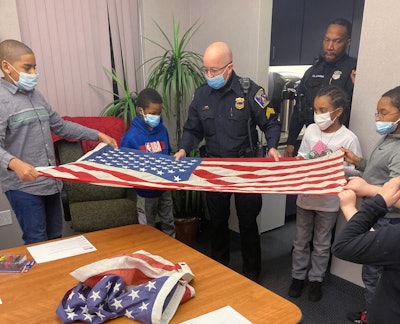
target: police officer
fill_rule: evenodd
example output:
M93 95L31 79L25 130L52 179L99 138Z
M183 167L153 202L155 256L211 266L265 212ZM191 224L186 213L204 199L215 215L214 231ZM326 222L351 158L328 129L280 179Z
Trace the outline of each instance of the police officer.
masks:
M297 90L297 97L296 102L290 122L289 131L285 156L292 156L296 154L298 143L297 139L304 125L308 125L314 122L313 116L314 112L313 107L313 101L319 89L330 84L338 86L346 92L349 102L342 116L342 123L348 128L350 116L351 101L353 90L357 60L349 56L346 51L350 44L351 31L352 27L350 22L344 19L339 18L330 22L326 30L322 44L323 56L319 56L314 63L305 73Z
M234 73L233 67L232 52L228 45L222 42L214 42L206 49L203 56L203 69L207 83L196 89L193 100L189 108L188 118L183 128L183 135L179 146L180 150L174 155L178 159L183 157L205 139L205 149L208 157L248 157L256 155L257 136L256 125L264 132L267 140L268 155L276 160L280 157L277 147L279 142L281 128L274 109L269 107L267 97L263 89L249 79L242 79ZM256 218L262 207L262 198L260 194L235 194L235 202L239 225L242 246L243 274L256 281L261 271L261 257L260 238ZM230 214L230 200L232 193L206 192L206 198L211 224L211 256L216 260L228 266L230 256L230 233L228 225L228 221Z

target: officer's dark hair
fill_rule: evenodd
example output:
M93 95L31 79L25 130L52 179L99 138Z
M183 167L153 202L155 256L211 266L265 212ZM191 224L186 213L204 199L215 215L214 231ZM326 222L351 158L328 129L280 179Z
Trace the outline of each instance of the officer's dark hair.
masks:
M155 90L151 88L146 88L139 92L136 102L136 106L144 109L148 107L151 103L162 104L163 102L161 95Z
M329 85L322 88L317 92L316 97L326 96L329 97L330 104L335 108L333 109L342 108L343 108L343 112L340 118L341 123L343 123L343 120L348 103L348 98L346 92L340 88L334 85Z
M385 92L382 96L382 97L386 97L390 98L391 104L399 110L400 110L400 86L398 86Z
M352 38L351 37L352 30L352 26L351 22L346 19L342 18L337 18L333 20L328 24L328 26L334 24L342 26L346 28L346 34L348 39Z

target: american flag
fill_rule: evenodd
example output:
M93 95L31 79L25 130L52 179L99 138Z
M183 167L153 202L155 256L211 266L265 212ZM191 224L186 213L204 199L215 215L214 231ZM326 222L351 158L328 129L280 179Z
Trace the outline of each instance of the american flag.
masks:
M159 256L153 255L145 251L141 250L128 255L120 256L98 261L80 268L70 274L80 281L76 286L65 294L56 312L63 323L70 323L78 320L89 323L101 323L114 318L124 316L145 323L169 323L176 311L179 304L194 296L194 290L188 283L194 276L186 263L173 264Z
M90 152L81 159L75 162L55 167L38 168L41 175L69 181L85 182L113 186L133 187L149 189L214 191L221 192L285 194L335 195L342 190L345 180L343 164L343 152L339 151L315 159L303 160L292 158L282 158L278 161L268 158L183 158L177 161L173 156L144 152L127 148L112 149L109 145Z

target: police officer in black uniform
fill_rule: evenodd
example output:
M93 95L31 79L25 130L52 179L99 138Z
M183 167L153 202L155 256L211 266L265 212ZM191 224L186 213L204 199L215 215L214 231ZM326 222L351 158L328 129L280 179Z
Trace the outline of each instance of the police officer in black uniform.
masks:
M257 155L257 136L256 125L264 132L267 142L267 154L277 160L280 156L277 147L279 142L281 128L274 109L268 106L267 96L262 88L249 79L242 79L233 72L232 54L228 44L221 42L211 43L204 53L203 60L203 69L208 83L196 89L193 100L189 108L188 118L184 126L182 139L179 145L180 150L174 155L179 159L198 146L204 138L207 157L248 157ZM256 221L262 205L262 198L260 194L235 194L235 203L239 224L243 262L243 274L256 281L261 271L261 257L260 238ZM228 266L230 256L230 233L228 225L228 221L230 214L230 200L232 193L206 192L206 198L211 224L211 256L216 260Z
M341 122L348 127L350 118L351 100L353 91L355 72L357 60L349 56L346 52L351 40L351 31L352 27L350 22L344 19L336 19L328 24L322 44L323 56L318 57L310 68L305 73L297 90L296 104L290 121L287 145L285 152L285 156L291 156L296 155L299 143L297 139L304 125L308 126L309 124L314 123L313 114L314 114L313 105L314 99L318 90L327 85L336 85L345 91L349 100L348 104L343 113Z

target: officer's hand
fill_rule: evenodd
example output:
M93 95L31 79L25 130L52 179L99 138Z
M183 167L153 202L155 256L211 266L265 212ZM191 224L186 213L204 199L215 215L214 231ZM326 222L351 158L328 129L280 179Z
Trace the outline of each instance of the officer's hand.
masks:
M293 157L294 147L293 145L287 145L285 149L284 156L287 157Z
M9 169L13 170L22 181L35 181L39 174L35 168L31 165L19 159L15 158L14 158L10 160L8 167Z
M175 152L174 158L175 156L175 160L178 160L183 157L186 157L186 151L184 149L180 149L176 154Z
M117 141L113 138L99 131L98 136L99 141L100 141L116 149L118 148Z
M270 148L268 152L268 156L274 158L275 161L279 161L279 159L281 156L281 155L277 149L275 148Z
M355 81L356 75L356 70L355 69L351 71L350 76L351 80L354 85Z
M387 207L392 207L390 206L396 205L400 198L400 177L395 177L386 182L380 190L379 193L382 196L386 203Z

